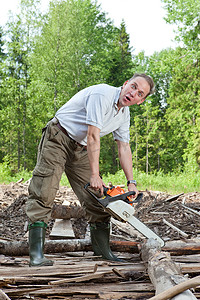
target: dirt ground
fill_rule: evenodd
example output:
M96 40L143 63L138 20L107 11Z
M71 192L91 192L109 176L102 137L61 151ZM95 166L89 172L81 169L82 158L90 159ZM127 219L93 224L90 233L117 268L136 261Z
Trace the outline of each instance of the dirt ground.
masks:
M176 231L166 224L165 220L182 231L190 238L199 237L200 235L200 225L198 211L200 215L200 193L196 192L186 194L170 195L166 193L149 191L143 191L143 198L135 207L136 212L135 216L137 217L166 241L171 240L184 238L180 231ZM26 239L25 235L27 231L28 222L25 212L25 205L28 195L28 186L29 182L23 183L12 183L8 185L4 184L0 185L0 217L1 221L0 226L0 237L7 240L21 240ZM78 200L71 188L61 186L54 202L62 204L66 199L73 204L74 202L78 203ZM76 238L84 238L86 230L87 223L84 217L71 220ZM49 223L47 235L48 236L54 223L53 218ZM197 212L197 213L192 212L187 208L191 208ZM114 233L119 234L123 234L118 232L114 229Z

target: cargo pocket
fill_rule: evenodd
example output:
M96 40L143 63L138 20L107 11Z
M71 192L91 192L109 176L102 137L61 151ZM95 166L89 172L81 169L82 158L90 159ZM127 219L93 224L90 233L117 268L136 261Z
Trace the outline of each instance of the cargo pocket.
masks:
M35 170L34 168L32 179L29 188L29 192L32 196L33 197L39 200L44 203L45 207L46 205L50 206L53 204L53 201L56 195L57 190L59 186L59 182L55 182L54 170L43 164L44 165L37 166L36 164Z

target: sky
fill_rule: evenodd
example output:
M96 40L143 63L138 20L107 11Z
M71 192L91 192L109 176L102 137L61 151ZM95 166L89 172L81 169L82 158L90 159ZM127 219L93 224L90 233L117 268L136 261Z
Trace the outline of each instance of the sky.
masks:
M175 35L173 31L174 29L173 25L167 24L163 18L166 14L166 12L162 6L161 0L97 0L97 3L101 5L102 10L107 13L107 17L114 21L114 26L119 26L122 20L124 19L126 26L126 30L130 37L130 44L133 48L133 53L136 54L144 50L146 55L152 55L155 51L159 51L171 47L173 48L177 45L173 42ZM17 11L17 8L19 4L19 0L6 0L1 2L0 15L0 25L3 26L8 19L8 13L10 9L14 15ZM41 0L44 9L48 7L49 0Z

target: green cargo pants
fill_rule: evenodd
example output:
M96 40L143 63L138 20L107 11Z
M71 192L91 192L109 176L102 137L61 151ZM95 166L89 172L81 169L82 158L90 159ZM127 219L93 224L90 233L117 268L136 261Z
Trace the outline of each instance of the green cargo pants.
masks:
M50 121L44 130L38 149L37 163L29 186L29 195L26 206L26 212L28 217L31 222L41 221L48 222L51 216L51 211L57 190L59 189L59 185L62 174L65 172L68 179L73 190L77 196L81 204L85 210L88 222L108 222L111 216L99 205L95 199L86 192L84 188L85 184L89 182L90 178L90 169L87 151L84 146L78 144L59 129L57 125L57 121L54 117L53 121Z

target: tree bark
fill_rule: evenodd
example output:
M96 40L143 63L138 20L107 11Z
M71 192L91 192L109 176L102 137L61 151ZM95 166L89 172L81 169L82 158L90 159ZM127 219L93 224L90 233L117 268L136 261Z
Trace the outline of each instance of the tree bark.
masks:
M68 206L59 204L54 204L52 210L51 217L54 219L64 219L77 218L78 215L80 218L85 216L85 212L83 208L81 206L73 205Z
M171 258L169 253L161 251L160 245L157 241L153 239L148 239L142 246L141 251L141 255L142 259L145 263L147 265L149 278L154 286L156 291L156 295L165 291L186 280L181 271L179 265L174 263ZM189 289L184 291L178 294L179 291L173 295L173 300L191 300L196 298ZM169 299L168 295L167 298L162 298L162 300Z

